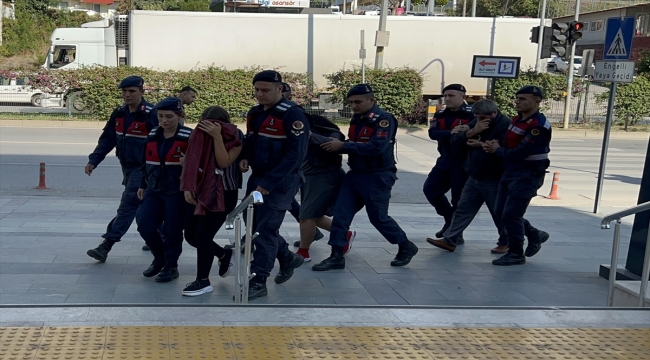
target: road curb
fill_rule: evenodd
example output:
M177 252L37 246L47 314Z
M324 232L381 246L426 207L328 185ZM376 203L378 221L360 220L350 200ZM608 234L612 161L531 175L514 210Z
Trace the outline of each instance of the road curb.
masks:
M66 128L89 129L102 129L106 123L102 121L76 121L54 120L0 120L0 127L21 127L44 128ZM587 130L575 129L577 130L564 130L555 128L553 132L553 138L600 139L603 137L603 131ZM613 131L610 138L617 139L649 139L650 133L646 132L631 132ZM428 133L427 129L418 127L401 127L397 129L399 134L408 134L428 138ZM343 132L347 133L348 126L339 126ZM245 124L238 124L238 128L245 131ZM188 127L194 128L196 124L187 124Z

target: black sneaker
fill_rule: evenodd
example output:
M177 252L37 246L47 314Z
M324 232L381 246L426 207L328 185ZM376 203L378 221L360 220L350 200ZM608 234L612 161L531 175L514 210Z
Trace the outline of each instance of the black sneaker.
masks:
M100 245L97 248L88 250L87 255L103 263L106 261L108 253L111 251L112 247L115 243L115 241L107 239L104 239Z
M226 249L224 255L221 259L218 260L219 268L219 276L223 278L227 277L231 271L233 264L231 261L233 253L233 249Z
M179 277L179 273L177 269L177 267L172 268L168 267L164 267L160 273L155 277L155 281L161 283L169 282Z
M319 228L316 228L316 232L314 237L313 240L314 242L320 240L324 238L324 234L321 232ZM300 240L298 240L293 243L294 247L300 247Z
M186 285L182 292L182 296L197 296L208 293L213 291L212 287L209 280L200 280L198 279L193 282Z
M525 251L525 257L531 257L537 254L541 249L542 244L548 240L550 236L546 231L538 230L536 235L528 237L528 245Z
M451 224L451 220L447 221L447 219L444 224L442 229L435 234L436 238L441 239L439 238L443 238L444 234Z
M248 300L250 301L260 297L264 297L268 295L268 291L265 283L250 283L248 294Z
M281 284L287 281L291 278L293 274L295 269L299 267L303 264L305 260L302 256L295 254L291 252L291 261L283 267L281 264L279 271L274 279L276 284Z
M526 263L526 259L524 255L520 255L509 253L507 253L501 257L492 261L492 264L498 266L504 266L521 265Z
M419 249L415 244L408 240L407 239L405 244L400 244L398 252L393 260L392 260L390 265L398 267L407 265L417 253Z
M162 264L158 264L154 261L147 269L143 271L143 275L146 277L152 277L158 275L164 267L164 265Z
M332 246L331 255L327 258L318 264L313 265L312 268L313 271L327 271L335 269L345 269L345 260L343 250L343 248Z
M142 246L142 250L145 251L151 251L150 247L149 246L145 244L145 245Z

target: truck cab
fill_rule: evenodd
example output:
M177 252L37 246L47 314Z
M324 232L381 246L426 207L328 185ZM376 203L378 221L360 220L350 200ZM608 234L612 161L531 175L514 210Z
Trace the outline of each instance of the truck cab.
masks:
M105 19L103 20L82 24L80 28L58 28L53 31L50 40L50 47L43 67L47 69L77 69L84 66L100 65L107 66L117 66L117 56L114 27L109 25L109 21Z

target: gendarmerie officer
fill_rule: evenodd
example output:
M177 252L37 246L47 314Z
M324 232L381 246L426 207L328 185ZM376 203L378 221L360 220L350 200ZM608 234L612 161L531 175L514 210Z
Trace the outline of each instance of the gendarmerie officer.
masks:
M531 257L541 249L541 244L548 239L549 235L534 228L524 219L524 215L530 202L536 195L538 190L543 184L546 171L550 164L548 156L552 132L551 124L539 110L540 104L543 98L543 91L538 86L523 86L516 94L515 102L518 115L513 118L506 134L500 145L497 140L487 141L483 147L486 152L495 153L504 159L504 173L500 181L495 208L495 212L502 217L503 226L508 238L508 253L497 259L493 260L493 265L504 266L526 264L525 256ZM528 232L528 245L524 253L524 235Z
M437 148L440 155L424 184L423 191L427 199L439 215L444 218L444 227L435 234L435 238L441 238L450 225L454 211L458 203L463 188L468 176L463 166L467 150L452 146L450 142L454 128L466 126L474 118L470 108L465 102L466 96L466 88L460 84L451 84L442 89L446 107L444 110L436 112L430 124L429 138L438 142ZM451 204L445 194L451 189ZM461 234L460 243L464 243Z
M334 207L329 244L332 248L330 257L311 267L315 271L323 271L345 268L344 248L349 244L349 228L355 215L365 206L371 224L392 244L398 245L398 251L390 266L406 266L418 251L417 246L407 239L407 235L388 214L389 202L392 187L397 179L394 152L397 122L393 116L376 105L374 94L370 85L360 84L351 88L347 94L354 115L351 120L347 141L343 142L335 139L320 146L327 151L348 154L348 162L350 170L345 176Z
M187 151L189 137L192 130L187 127L180 125L180 120L184 115L181 99L170 97L162 100L155 105L160 125L152 130L147 137L143 153L144 160L142 181L138 190L138 197L143 201L137 212L138 231L151 250L154 259L152 263L142 274L146 277L155 277L155 282L168 282L179 277L177 262L182 250L184 218L187 206L185 201L184 192L180 190L180 179L182 171L181 159Z
M247 184L247 194L257 190L264 196L264 203L256 207L254 230L260 234L255 240L255 249L251 266L251 272L257 275L250 280L248 300L267 295L266 280L273 268L276 256L280 264L280 269L274 280L278 284L283 283L290 279L295 269L303 264L304 259L290 251L286 242L279 232L286 211L290 209L293 200L298 190L303 177L300 169L306 157L309 137L309 124L303 110L296 104L282 97L282 77L277 71L265 70L255 75L253 83L258 104L247 113L247 132L241 157L240 168L244 172L251 166L252 172Z
M145 140L151 129L158 125L157 116L152 104L143 99L144 87L144 80L138 76L129 76L121 81L118 88L121 90L124 103L114 110L99 139L98 144L93 153L89 155L89 161L85 168L85 173L90 176L95 168L103 161L107 154L115 148L123 173L123 184L125 188L116 215L107 226L106 234L102 235L103 241L98 247L87 251L88 255L101 262L105 262L108 254L115 243L120 241L123 235L127 232L135 217L140 201L137 196L142 174L142 154Z

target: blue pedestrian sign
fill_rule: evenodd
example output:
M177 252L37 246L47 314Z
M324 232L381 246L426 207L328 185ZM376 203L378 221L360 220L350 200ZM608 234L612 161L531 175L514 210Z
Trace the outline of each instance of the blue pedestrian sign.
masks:
M604 50L603 55L603 60L629 60L631 55L632 40L634 36L635 22L635 17L613 17L615 18L607 18Z

